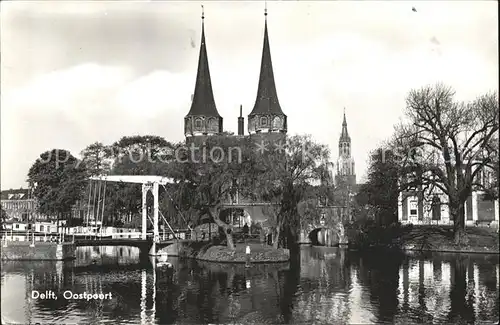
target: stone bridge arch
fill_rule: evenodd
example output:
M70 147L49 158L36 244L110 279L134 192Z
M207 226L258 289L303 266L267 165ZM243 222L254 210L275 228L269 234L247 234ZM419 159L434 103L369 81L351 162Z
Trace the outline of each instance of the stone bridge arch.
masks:
M317 246L326 246L330 247L334 246L338 246L340 242L340 238L338 233L336 230L329 227L320 227L316 228L309 232L308 238L312 245Z
M343 224L341 220L337 220L324 223L325 224L317 223L310 224L301 229L299 243L303 244L307 244L323 246L334 246L338 245L347 244L348 240Z

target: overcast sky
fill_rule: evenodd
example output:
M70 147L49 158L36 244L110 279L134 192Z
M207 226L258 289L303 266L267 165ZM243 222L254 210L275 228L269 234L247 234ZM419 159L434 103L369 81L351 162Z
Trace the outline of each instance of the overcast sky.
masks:
M70 2L54 1L32 2L3 1L1 8L1 189L24 186L28 169L41 152L54 148L68 149L76 155L89 144L98 141L108 145L125 135L150 134L162 136L171 141L183 140L183 118L189 110L196 72L201 29L201 2L113 1ZM271 51L279 99L283 110L288 116L289 133L306 133L331 147L333 160L337 159L337 144L341 129L342 113L345 106L358 179L362 181L367 165L367 153L388 137L401 116L405 97L410 89L441 81L455 87L460 98L467 100L487 91L498 89L498 6L496 1L403 1L338 1L283 1L268 3L268 23ZM244 116L249 115L255 101L263 40L264 2L226 2L206 1L204 5L207 48L216 104L226 130L236 132L239 104L243 105Z

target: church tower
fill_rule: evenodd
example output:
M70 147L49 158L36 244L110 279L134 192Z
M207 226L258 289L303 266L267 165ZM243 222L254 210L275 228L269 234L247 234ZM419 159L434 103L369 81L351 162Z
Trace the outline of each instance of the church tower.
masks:
M279 102L275 83L271 57L267 23L267 7L265 10L265 22L263 48L261 62L260 74L256 100L253 109L248 117L248 132L252 135L259 135L276 138L280 138L287 134L287 117L282 110Z
M344 110L342 129L338 146L339 150L339 154L337 162L337 172L335 181L336 185L341 187L345 186L349 186L352 188L356 185L355 164L354 160L351 155L351 139L348 133L346 120L345 109Z
M184 130L186 138L201 137L223 133L223 119L218 112L216 106L213 93L209 68L204 29L204 13L202 13L202 21L201 44L200 48L197 73L194 93L192 97L192 101L190 110L186 116Z

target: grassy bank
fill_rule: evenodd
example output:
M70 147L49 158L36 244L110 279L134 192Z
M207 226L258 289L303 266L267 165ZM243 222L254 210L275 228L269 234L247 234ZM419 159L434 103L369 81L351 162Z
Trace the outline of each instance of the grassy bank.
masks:
M203 261L223 263L246 263L246 254L245 252L246 244L236 244L234 250L231 250L225 246L219 246L204 242L191 242L189 243L173 244L165 248L168 255L188 258L192 258ZM289 251L286 249L275 249L269 246L262 246L261 244L249 243L251 249L250 260L251 263L277 263L289 261L290 257Z
M454 244L454 237L452 227L422 226L412 228L410 232L402 236L401 241L403 249L407 250L430 251L455 252L482 253L499 253L499 239L496 229L480 227L470 227L466 228L466 236L463 243L459 245Z
M492 228L476 227L470 227L466 228L466 236L463 243L457 246L454 242L453 228L449 226L408 226L397 225L382 227L372 225L350 230L350 248L364 250L378 248L403 250L426 251L453 252L482 253L499 253L499 242L497 230Z

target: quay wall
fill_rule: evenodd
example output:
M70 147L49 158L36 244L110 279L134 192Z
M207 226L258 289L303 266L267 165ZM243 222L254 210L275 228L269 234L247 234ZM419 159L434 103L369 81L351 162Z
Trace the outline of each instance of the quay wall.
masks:
M34 247L31 247L31 242L23 242L8 242L7 245L3 245L1 249L1 260L65 260L74 258L75 254L75 245L70 243L57 244L57 243L36 242Z

